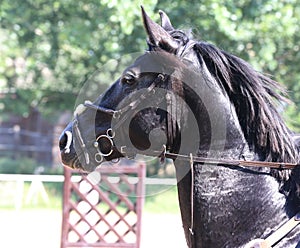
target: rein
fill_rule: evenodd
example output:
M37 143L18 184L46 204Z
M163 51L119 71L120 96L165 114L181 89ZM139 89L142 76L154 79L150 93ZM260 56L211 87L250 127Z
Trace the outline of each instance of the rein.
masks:
M252 161L244 160L236 160L222 159L218 159L207 157L192 155L188 155L173 153L166 151L166 146L163 146L163 149L160 151L154 151L143 152L143 155L160 157L163 161L166 158L174 160L178 159L179 160L190 162L192 160L193 163L201 163L209 165L229 166L238 167L256 167L260 168L264 167L282 170L295 168L296 166L300 164L296 163L273 162L258 161L250 160ZM125 156L128 154L133 154L137 153L137 150L128 148L125 146L121 146L121 153Z
M295 168L295 167L300 164L294 163L273 162L255 161L239 160L217 159L198 156L193 156L193 162L209 164L210 165L220 165L247 167L260 167L258 168L264 167L278 169L282 170L285 169L291 169ZM166 158L183 160L186 161L190 161L190 157L189 155L185 155L167 152L164 154Z

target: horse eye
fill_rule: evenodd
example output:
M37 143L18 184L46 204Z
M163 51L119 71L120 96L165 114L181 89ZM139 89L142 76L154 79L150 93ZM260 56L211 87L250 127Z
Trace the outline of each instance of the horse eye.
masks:
M125 84L131 85L135 83L135 81L136 77L132 74L130 73L126 73L128 74L125 74L121 80L122 83Z

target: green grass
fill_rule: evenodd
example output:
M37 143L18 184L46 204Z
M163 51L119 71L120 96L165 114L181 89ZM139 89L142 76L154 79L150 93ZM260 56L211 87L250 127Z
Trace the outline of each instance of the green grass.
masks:
M168 213L172 214L179 213L178 201L177 194L177 190L176 186L148 185L146 185L145 191L145 195L144 212L155 213ZM62 207L62 197L63 187L62 183L43 183L48 196L48 201L45 201L40 192L38 192L31 197L29 197L30 189L30 183L24 182L23 194L21 197L21 209L55 209L60 210ZM8 183L0 182L0 209L15 209L16 196L18 195L18 187L16 183L12 182Z
M29 186L32 185L28 182L24 182L23 186L15 182L0 182L0 209L15 209L17 205L21 206L21 209L61 209L62 205L62 183L43 183L45 189L47 193L48 198L47 200L43 198L41 192L36 192ZM33 192L33 195L29 194Z
M179 206L176 186L164 186L164 188L163 189L161 185L147 185L146 189L146 193L144 209L145 212L156 213L173 213L171 214L179 213ZM152 194L148 193L152 191Z

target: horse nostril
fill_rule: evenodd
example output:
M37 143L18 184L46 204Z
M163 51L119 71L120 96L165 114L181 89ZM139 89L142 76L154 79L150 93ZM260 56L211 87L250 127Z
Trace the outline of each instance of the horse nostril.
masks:
M67 138L68 139L66 134L64 133L63 133L60 138L59 141L59 146L60 150L63 150L66 146L67 142Z
M69 153L70 152L70 148L72 140L72 133L70 131L66 131L66 132L62 134L59 140L59 147L61 151L64 150L65 150L65 153Z

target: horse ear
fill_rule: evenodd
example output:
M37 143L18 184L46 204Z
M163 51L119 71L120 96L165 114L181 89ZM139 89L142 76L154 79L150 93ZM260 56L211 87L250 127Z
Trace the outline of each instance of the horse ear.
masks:
M170 51L174 51L178 48L178 44L168 32L162 27L150 19L150 18L146 13L143 7L141 6L142 11L142 15L145 29L147 33L149 41L152 45L160 47L163 49ZM166 19L163 20L166 21Z
M160 17L161 21L161 25L165 30L169 32L174 30L174 27L173 27L169 18L165 12L161 10L159 10Z

